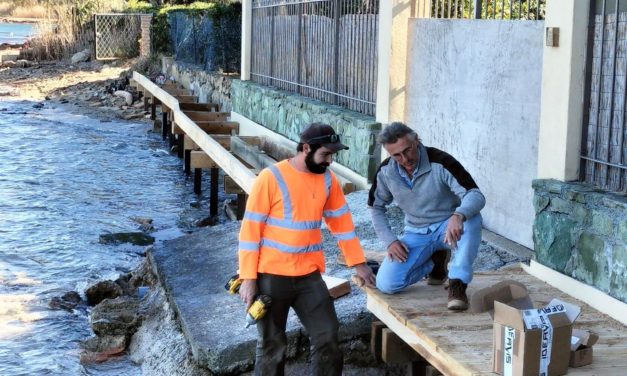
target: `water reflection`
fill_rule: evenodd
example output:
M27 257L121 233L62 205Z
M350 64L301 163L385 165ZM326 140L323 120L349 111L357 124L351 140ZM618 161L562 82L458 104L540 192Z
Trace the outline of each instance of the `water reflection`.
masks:
M143 260L143 247L129 245L113 246L98 243L99 235L104 233L138 231L138 225L131 217L152 217L158 241L179 236L193 221L207 215L206 198L193 195L192 182L183 175L180 160L166 152L159 135L148 133L149 125L145 123L108 122L73 114L64 109L50 109L47 101L44 110L35 110L29 102L0 102L0 375L132 375L140 373L138 368L125 358L107 363L82 366L79 362L79 341L91 335L86 308L76 309L71 312L49 310L48 301L69 291L82 292L96 281L116 278L122 273L128 272ZM27 115L8 115L23 112ZM190 205L199 201L203 205Z

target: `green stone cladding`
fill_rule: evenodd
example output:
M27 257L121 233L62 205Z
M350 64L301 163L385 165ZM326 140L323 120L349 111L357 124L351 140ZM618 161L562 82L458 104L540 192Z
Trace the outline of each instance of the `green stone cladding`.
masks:
M547 266L597 288L622 301L627 303L627 195L599 190L585 184L542 179L533 181L533 187L535 191L534 204L536 215L533 228L533 235L537 260Z
M250 81L233 80L231 93L232 107L234 111L292 140L297 141L300 131L308 124L312 122L320 122L332 125L338 134L342 135L342 142L351 149L337 153L336 161L371 180L375 173L379 160L375 139L376 135L381 130L381 125L372 117L293 93L254 83Z

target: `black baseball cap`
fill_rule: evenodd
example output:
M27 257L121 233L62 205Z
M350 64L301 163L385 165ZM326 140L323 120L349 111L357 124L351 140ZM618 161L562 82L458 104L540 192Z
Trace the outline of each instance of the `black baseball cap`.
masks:
M336 152L342 150L347 150L350 148L340 142L340 135L336 134L335 130L329 125L321 123L311 123L300 134L300 142L307 144L319 144L329 149L333 152Z

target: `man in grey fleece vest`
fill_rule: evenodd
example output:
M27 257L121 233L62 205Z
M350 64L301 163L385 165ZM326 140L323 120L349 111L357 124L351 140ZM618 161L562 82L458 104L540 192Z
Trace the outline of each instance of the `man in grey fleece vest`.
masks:
M423 145L415 131L402 123L396 122L390 124L381 131L377 139L390 155L380 166L370 192L368 203L374 228L379 238L387 248L387 256L379 269L376 280L377 289L385 293L393 294L421 280L428 275L428 283L434 285L443 284L448 276L448 310L464 310L468 308L466 289L473 276L472 265L476 257L481 239L482 218L479 211L485 206L485 198L471 176L458 161L443 151ZM403 235L399 239L392 232L386 215L387 207L393 200L405 214L405 226ZM447 266L450 250L455 250L447 275Z

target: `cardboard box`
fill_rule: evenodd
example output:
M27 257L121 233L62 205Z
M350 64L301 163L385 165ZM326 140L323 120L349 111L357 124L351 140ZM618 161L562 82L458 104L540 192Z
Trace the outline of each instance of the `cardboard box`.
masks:
M571 340L571 349L570 353L569 366L574 368L584 366L592 363L593 357L593 346L597 341L599 337L595 334L584 330L574 329L573 328Z
M508 376L559 376L567 373L571 341L572 325L580 312L580 307L555 299L543 308L535 309L524 285L514 281L503 281L493 286L476 292L471 299L471 307L474 312L489 311L493 319L493 371Z

